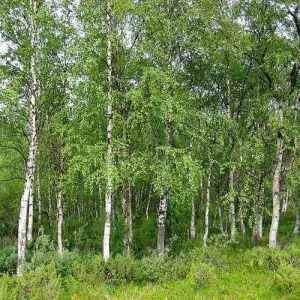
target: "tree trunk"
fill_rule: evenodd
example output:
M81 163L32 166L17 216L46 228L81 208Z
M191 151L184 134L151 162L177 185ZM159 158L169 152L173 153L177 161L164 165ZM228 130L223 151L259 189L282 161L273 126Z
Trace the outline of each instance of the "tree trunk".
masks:
M211 181L212 167L212 163L210 162L208 179L207 182L207 194L206 201L205 218L205 231L203 239L203 245L206 246L207 246L207 242L209 230L209 219L210 201L210 193Z
M263 229L262 231L263 222L263 218L261 210L262 202L264 194L264 177L261 175L260 177L258 195L256 200L254 203L254 214L255 219L252 234L252 241L255 243L260 244L262 239Z
M146 218L148 221L149 217L149 211L150 203L152 195L152 190L151 186L149 191L148 198L146 209Z
M26 223L27 219L28 205L30 190L30 183L29 166L31 158L28 159L27 168L26 179L25 181L23 194L21 200L21 204L19 220L18 229L18 257L17 274L20 275L22 274L26 249Z
M167 199L168 191L166 188L162 193L160 197L160 199L158 211L158 232L157 249L158 253L160 256L164 255L165 232L166 219L167 209Z
M245 239L246 234L246 230L244 221L243 210L242 204L240 202L239 211L239 215L240 227L240 231L242 234Z
M41 227L42 211L42 205L41 196L40 183L39 170L37 167L37 193L38 209L38 225L39 229Z
M133 234L132 231L132 209L131 204L132 200L132 196L130 183L128 179L126 179L123 187L123 191L122 208L125 221L125 229L123 242L124 246L124 253L126 256L130 256L131 252Z
M61 188L61 182L58 183L57 202L57 236L58 250L59 254L62 254L63 250L62 234L63 220L63 194Z
M233 194L234 190L234 171L231 169L230 168L229 175L229 189L230 197L233 199L230 199L229 208L229 212L230 230L230 238L231 242L235 242L236 234L236 223L235 210L235 206Z
M191 195L191 216L190 233L190 237L191 239L195 239L196 235L196 213L194 196L195 195ZM191 139L189 146L189 155L192 160L192 154L193 142ZM188 169L188 178L191 192L193 190L191 186L191 182L190 169Z
M195 239L196 235L196 217L195 202L193 197L192 196L191 203L191 209L192 207L191 214L191 218L190 235L191 239Z
M293 233L295 235L300 235L300 216L298 208L296 211L296 222L295 227Z
M255 222L253 227L252 236L252 241L255 243L259 244L261 243L262 235L262 230L263 218L261 214L257 214L255 217Z
M30 186L29 201L28 214L27 231L27 241L30 242L32 241L33 222L33 200L34 198L33 187L32 185Z
M288 207L289 203L289 195L288 190L287 190L284 196L283 200L282 207L281 211L283 212L287 212Z
M270 229L269 238L269 247L276 247L277 243L277 234L279 222L280 212L280 199L279 195L280 191L280 181L282 165L283 152L284 144L283 137L281 133L282 132L278 132L277 141L277 148L276 161L273 179L272 195L273 197L273 208L272 221ZM279 112L280 116L280 120L282 120L282 111Z
M103 256L105 261L109 260L110 254L110 237L111 225L112 203L113 188L112 171L112 162L113 158L112 147L112 126L113 122L112 95L112 75L113 77L112 68L112 54L111 31L111 5L109 0L107 6L107 36L107 57L108 73L107 77L108 83L108 99L107 116L108 120L107 129L107 185L105 201L105 221L103 243Z
M37 82L36 59L36 49L37 45L36 29L35 16L37 12L37 5L36 0L30 0L30 5L32 12L30 15L30 35L31 53L30 70L31 76L30 99L29 103L30 105L29 125L30 131L30 138L29 151L26 169L26 177L21 202L18 230L18 251L17 274L21 275L23 271L24 261L26 249L26 230L27 214L30 195L30 191L33 189L34 181L34 176L36 160L37 144L37 104L38 86Z
M236 225L235 206L233 194L234 190L234 172L232 168L233 167L230 167L229 172L229 192L230 196L229 211L230 233L230 238L231 242L235 242L236 234ZM227 119L230 120L231 118L231 86L230 73L229 60L228 62L226 79L227 93ZM229 146L232 151L233 145L233 140L231 136L229 138Z

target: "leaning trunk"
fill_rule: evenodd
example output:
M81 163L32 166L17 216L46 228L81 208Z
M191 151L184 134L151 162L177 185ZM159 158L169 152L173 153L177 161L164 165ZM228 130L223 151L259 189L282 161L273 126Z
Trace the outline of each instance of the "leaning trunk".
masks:
M35 15L37 12L37 5L36 0L30 0L30 6L32 12L30 16L30 32L31 54L30 68L31 76L30 99L29 103L30 109L29 121L30 135L30 140L29 151L26 169L26 177L25 181L24 188L21 200L21 205L19 218L18 235L18 251L17 274L21 275L23 271L24 261L26 249L26 227L28 207L30 193L33 188L34 180L35 165L36 161L37 143L37 100L38 88L36 70L36 43L37 45Z

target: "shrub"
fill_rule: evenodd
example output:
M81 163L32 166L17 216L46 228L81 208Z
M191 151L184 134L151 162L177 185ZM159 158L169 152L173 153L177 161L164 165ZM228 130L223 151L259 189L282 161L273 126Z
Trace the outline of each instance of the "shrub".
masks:
M134 261L132 257L127 257L119 255L116 255L116 257L109 260L107 262L104 266L104 269L105 279L108 283L117 285L127 283L131 281L133 276Z
M59 299L61 295L61 282L56 270L54 262L42 267L38 268L34 271L26 272L22 276L17 278L17 287L16 285L17 293L17 297L14 299L20 299L41 300L46 299L44 300L53 299L51 300Z
M289 294L293 293L299 295L300 293L300 270L292 267L291 265L286 263L282 263L279 267L276 273L274 283L275 287L279 289L285 293L289 293Z
M25 264L25 271L35 270L36 268L50 264L57 252L49 236L43 234L43 230L41 230L39 235L36 241L32 252L28 251L27 256L27 261L30 261Z
M251 267L259 269L271 270L276 271L282 263L290 262L289 261L289 253L286 251L275 248L275 249L256 247L258 248L254 248L251 250L246 252L245 257L248 260Z
M19 278L10 276L8 274L4 274L1 278L0 276L0 299L13 300L17 299L18 291L16 287L17 287L17 279Z
M5 273L11 274L15 273L17 265L17 250L15 246L7 246L1 249L0 250L0 276L4 274Z
M192 264L191 269L187 277L189 281L197 287L202 287L210 283L215 280L215 268L205 263L198 263L196 264Z

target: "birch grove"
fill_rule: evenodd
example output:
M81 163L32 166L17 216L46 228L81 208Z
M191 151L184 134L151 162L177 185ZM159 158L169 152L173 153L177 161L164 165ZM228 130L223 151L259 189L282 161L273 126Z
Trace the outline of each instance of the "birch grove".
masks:
M231 247L238 245L282 248L287 240L296 239L300 232L299 147L299 120L298 116L300 92L299 70L300 6L296 1L211 1L111 1L51 1L24 0L18 1L1 1L0 6L0 218L0 239L17 246L17 274L21 275L43 239L47 238L61 259L71 251L101 253L106 264L119 255L142 258L154 252L163 260L187 247L219 245Z

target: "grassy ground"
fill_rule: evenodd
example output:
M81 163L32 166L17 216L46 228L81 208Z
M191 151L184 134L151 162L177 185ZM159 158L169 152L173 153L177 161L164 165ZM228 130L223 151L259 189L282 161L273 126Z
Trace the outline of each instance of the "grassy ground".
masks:
M263 242L263 247L253 247L250 242L240 240L236 245L229 245L223 240L215 241L216 245L203 248L196 246L191 246L183 253L175 256L163 258L153 255L140 259L136 259L117 256L107 263L98 255L84 255L74 252L66 253L62 256L58 256L55 250L50 247L46 236L41 240L36 242L37 248L33 250L28 260L27 270L21 278L6 273L15 270L15 254L7 247L0 249L0 300L51 300L138 299L171 299L178 300L201 299L260 299L264 300L273 299L300 299L300 237L294 237L290 234L293 228L293 218L288 218L280 229L280 247L273 249L267 248L267 236Z

